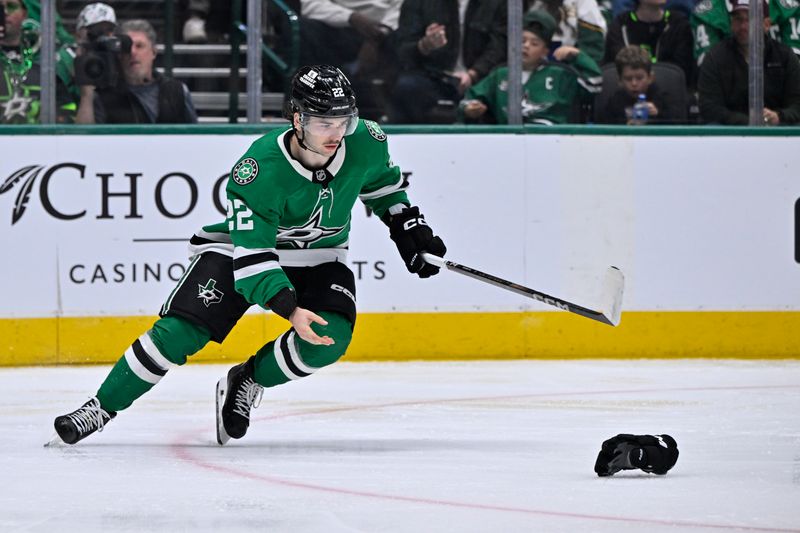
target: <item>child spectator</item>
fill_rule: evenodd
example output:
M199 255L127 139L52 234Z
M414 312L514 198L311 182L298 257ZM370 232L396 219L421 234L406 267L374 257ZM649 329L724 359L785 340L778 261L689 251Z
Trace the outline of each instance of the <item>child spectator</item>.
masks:
M642 48L634 45L623 48L616 56L615 63L619 79L619 87L609 99L603 109L599 110L597 123L610 124L632 124L632 111L641 94L645 94L648 110L648 124L659 123L676 123L680 121L679 117L674 115L668 104L668 100L663 92L656 83L651 58L648 52Z
M557 61L551 63L547 59L551 40L557 24L554 18L541 9L527 12L523 24L522 65L523 98L522 107L523 122L550 125L577 121L581 102L591 99L592 95L600 91L601 75L598 65L588 54L570 46L560 46L554 54ZM508 122L508 67L498 67L484 79L468 89L460 107L465 118L472 121L479 120L503 124Z
M684 71L688 88L695 85L696 65L693 50L693 42L691 29L688 18L682 13L665 9L666 0L637 0L635 10L623 13L616 18L610 26L606 38L606 45L604 63L610 63L614 61L617 53L625 46L638 45L646 49L655 61L674 63Z
M573 46L586 53L599 63L603 59L607 24L598 4L597 0L535 0L530 10L546 10L558 23L550 48L554 50L561 46Z

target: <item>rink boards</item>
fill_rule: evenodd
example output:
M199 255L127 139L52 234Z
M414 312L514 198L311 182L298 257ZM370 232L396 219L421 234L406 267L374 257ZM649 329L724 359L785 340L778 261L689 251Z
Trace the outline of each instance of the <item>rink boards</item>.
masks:
M411 183L409 194L444 240L454 260L589 307L597 301L600 277L609 264L622 268L627 280L621 325L613 329L451 273L420 281L406 273L384 225L358 204L353 213L349 263L357 277L359 317L348 360L369 360L555 357L799 357L800 347L800 265L798 261L796 206L800 193L795 131L779 136L687 136L663 129L658 136L465 133L403 133L390 136L390 152ZM0 318L0 365L100 362L115 361L132 339L145 330L187 264L186 240L199 226L224 219L224 182L229 170L256 135L3 135L0 131L0 224L5 252L0 271L4 284ZM198 358L205 360L240 359L287 327L286 321L256 310L245 317L224 345L207 348Z

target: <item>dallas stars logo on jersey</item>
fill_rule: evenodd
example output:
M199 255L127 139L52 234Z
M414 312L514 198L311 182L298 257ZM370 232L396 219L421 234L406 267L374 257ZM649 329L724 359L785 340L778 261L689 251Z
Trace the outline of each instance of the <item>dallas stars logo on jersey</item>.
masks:
M299 249L303 249L307 248L313 243L325 238L337 235L343 231L346 227L326 227L321 224L322 220L322 216L323 206L320 206L314 213L306 223L301 226L289 227L279 227L277 237L278 243L288 243Z
M207 281L205 286L198 284L198 294L197 298L202 300L204 305L208 307L213 304L220 303L224 295L224 293L216 288L216 281L212 278Z
M258 174L258 165L255 159L251 158L245 158L235 166L232 172L232 178L234 182L240 185L245 185L250 183L255 179Z

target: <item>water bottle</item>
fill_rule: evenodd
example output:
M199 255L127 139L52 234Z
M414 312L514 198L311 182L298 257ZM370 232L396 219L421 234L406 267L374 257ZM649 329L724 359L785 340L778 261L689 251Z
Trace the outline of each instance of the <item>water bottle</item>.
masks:
M638 125L643 125L647 124L649 117L649 111L645 93L639 93L637 100L632 109L631 124Z

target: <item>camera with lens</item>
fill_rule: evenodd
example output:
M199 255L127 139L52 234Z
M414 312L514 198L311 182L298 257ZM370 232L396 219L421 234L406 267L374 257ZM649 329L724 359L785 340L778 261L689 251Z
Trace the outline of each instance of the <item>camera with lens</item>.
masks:
M99 89L113 87L117 85L122 67L120 58L121 54L130 54L132 43L130 37L124 34L100 34L89 32L87 41L81 43L82 51L75 59L75 72L76 84L80 86L92 85Z

